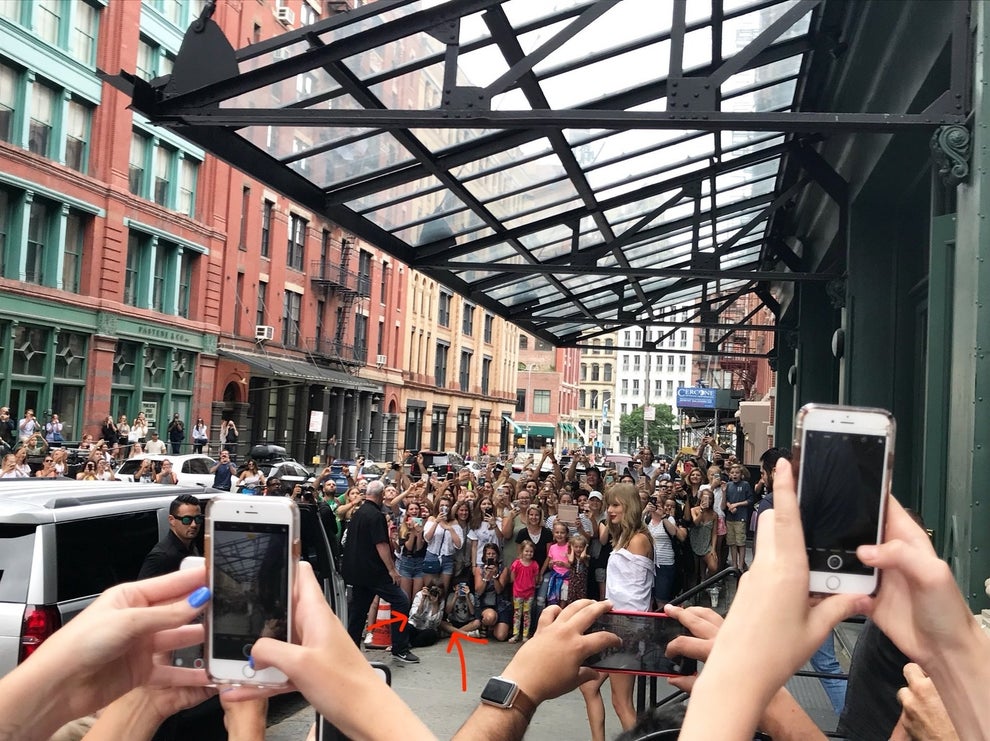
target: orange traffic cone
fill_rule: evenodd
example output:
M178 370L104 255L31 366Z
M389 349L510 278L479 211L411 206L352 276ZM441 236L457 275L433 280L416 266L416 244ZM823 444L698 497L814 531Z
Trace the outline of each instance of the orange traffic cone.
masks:
M391 624L382 625L382 621L388 621L391 617L391 605L382 599L379 603L376 621L378 624L371 632L371 642L364 645L373 648L377 648L386 649L391 647Z

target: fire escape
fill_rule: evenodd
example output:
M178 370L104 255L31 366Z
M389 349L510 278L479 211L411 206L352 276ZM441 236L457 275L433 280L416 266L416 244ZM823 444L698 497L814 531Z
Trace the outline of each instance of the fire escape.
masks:
M336 298L336 324L332 337L321 334L312 343L315 353L335 361L351 373L366 363L365 350L345 341L348 336L348 325L356 300L367 298L370 294L370 282L349 268L353 250L353 240L345 237L340 242L339 250L325 250L320 260L312 263L310 275L313 284L322 290L327 307L331 306Z

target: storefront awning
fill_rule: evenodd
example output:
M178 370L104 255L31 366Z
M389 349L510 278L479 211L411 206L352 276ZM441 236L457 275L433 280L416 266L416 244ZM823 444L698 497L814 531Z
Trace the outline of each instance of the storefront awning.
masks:
M547 438L554 438L556 429L554 425L550 425L529 423L522 423L523 434L525 435L528 427L528 435L533 436L541 436Z
M573 434L574 427L571 423L561 421L558 426L564 434L569 437Z
M252 353L236 352L220 349L218 355L248 365L254 373L263 377L285 379L372 392L382 393L383 389L373 382L306 362L286 358Z
M514 421L511 417L507 415L503 415L502 417L505 422L511 426L515 435L523 435L523 428Z

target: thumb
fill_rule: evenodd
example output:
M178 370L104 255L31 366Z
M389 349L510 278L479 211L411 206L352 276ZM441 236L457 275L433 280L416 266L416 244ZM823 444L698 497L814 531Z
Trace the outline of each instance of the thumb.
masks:
M304 648L268 637L264 637L257 640L252 647L251 656L255 669L259 670L271 667L275 667L291 678L298 674L298 668L304 660Z
M836 625L852 615L862 612L863 600L863 595L855 594L836 594L828 597L810 609L811 623L817 633L821 634L823 640Z

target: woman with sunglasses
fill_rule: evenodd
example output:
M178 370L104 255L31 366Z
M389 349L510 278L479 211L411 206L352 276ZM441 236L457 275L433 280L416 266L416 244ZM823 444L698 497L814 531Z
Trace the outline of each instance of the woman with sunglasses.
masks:
M43 459L42 468L35 472L34 476L40 478L57 478L59 475L58 471L54 468L54 461L52 456L48 455Z

